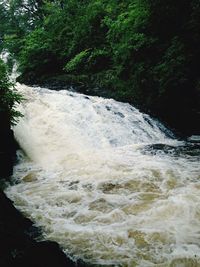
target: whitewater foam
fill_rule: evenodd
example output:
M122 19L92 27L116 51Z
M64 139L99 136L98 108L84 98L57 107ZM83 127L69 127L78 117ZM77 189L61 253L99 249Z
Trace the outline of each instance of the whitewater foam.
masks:
M14 185L10 185L6 190L7 194L21 211L43 229L43 238L57 241L66 253L75 259L80 258L88 262L104 265L129 266L200 266L200 222L200 171L198 157L179 155L172 153L158 153L152 149L156 153L149 153L146 149L149 145L160 144L176 148L183 144L173 138L171 133L161 124L128 104L98 97L93 97L67 91L52 91L41 88L33 88L18 84L18 90L24 94L26 99L18 108L25 115L14 129L15 135L23 151L19 151L19 162L16 166L13 177Z

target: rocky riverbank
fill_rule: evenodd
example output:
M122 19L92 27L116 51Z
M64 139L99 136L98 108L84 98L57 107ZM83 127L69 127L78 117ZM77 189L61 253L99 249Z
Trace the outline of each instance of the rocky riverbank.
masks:
M9 120L6 120L6 116L5 113L1 112L0 115L0 126L1 124L0 133L0 178L2 178L10 176L12 173L13 164L15 159L15 154L17 146L16 141L15 143L13 132L10 127L10 123Z

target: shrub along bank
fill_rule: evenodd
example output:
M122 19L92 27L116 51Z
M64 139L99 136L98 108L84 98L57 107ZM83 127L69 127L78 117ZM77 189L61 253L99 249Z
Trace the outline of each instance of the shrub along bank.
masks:
M13 160L14 162L15 156L16 144L14 139L13 132L11 128L11 125L16 123L17 119L21 114L15 110L15 105L22 100L22 96L16 92L17 91L13 88L13 84L9 80L8 74L6 69L6 65L0 60L0 163L1 161L0 168L0 178L4 178L12 174Z

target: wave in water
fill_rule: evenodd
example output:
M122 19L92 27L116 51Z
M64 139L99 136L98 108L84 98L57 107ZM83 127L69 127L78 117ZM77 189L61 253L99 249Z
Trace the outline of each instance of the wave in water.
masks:
M13 177L14 184L9 186L6 191L7 195L14 200L16 207L43 229L44 234L43 238L57 241L66 253L75 259L80 258L88 262L102 265L131 266L200 266L200 186L199 149L193 153L189 153L184 143L175 140L170 132L161 124L128 104L122 103L109 99L88 96L67 91L54 91L41 88L33 88L18 84L18 90L24 94L26 99L19 107L24 116L15 128L15 135L23 151L19 153L19 162L16 166ZM189 151L193 151L194 147L190 146Z

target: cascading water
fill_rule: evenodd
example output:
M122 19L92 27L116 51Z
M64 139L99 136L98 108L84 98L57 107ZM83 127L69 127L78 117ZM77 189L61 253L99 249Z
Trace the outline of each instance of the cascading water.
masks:
M101 265L130 266L148 267L153 266L200 266L200 183L199 150L187 150L183 143L173 139L163 126L146 115L129 105L109 99L87 96L67 91L55 91L18 85L18 90L22 92L26 99L19 107L24 116L14 129L16 138L24 152L19 152L19 161L15 168L13 179L14 183L6 188L7 194L21 211L43 229L43 238L57 241L66 253L75 259L80 258L88 262Z

